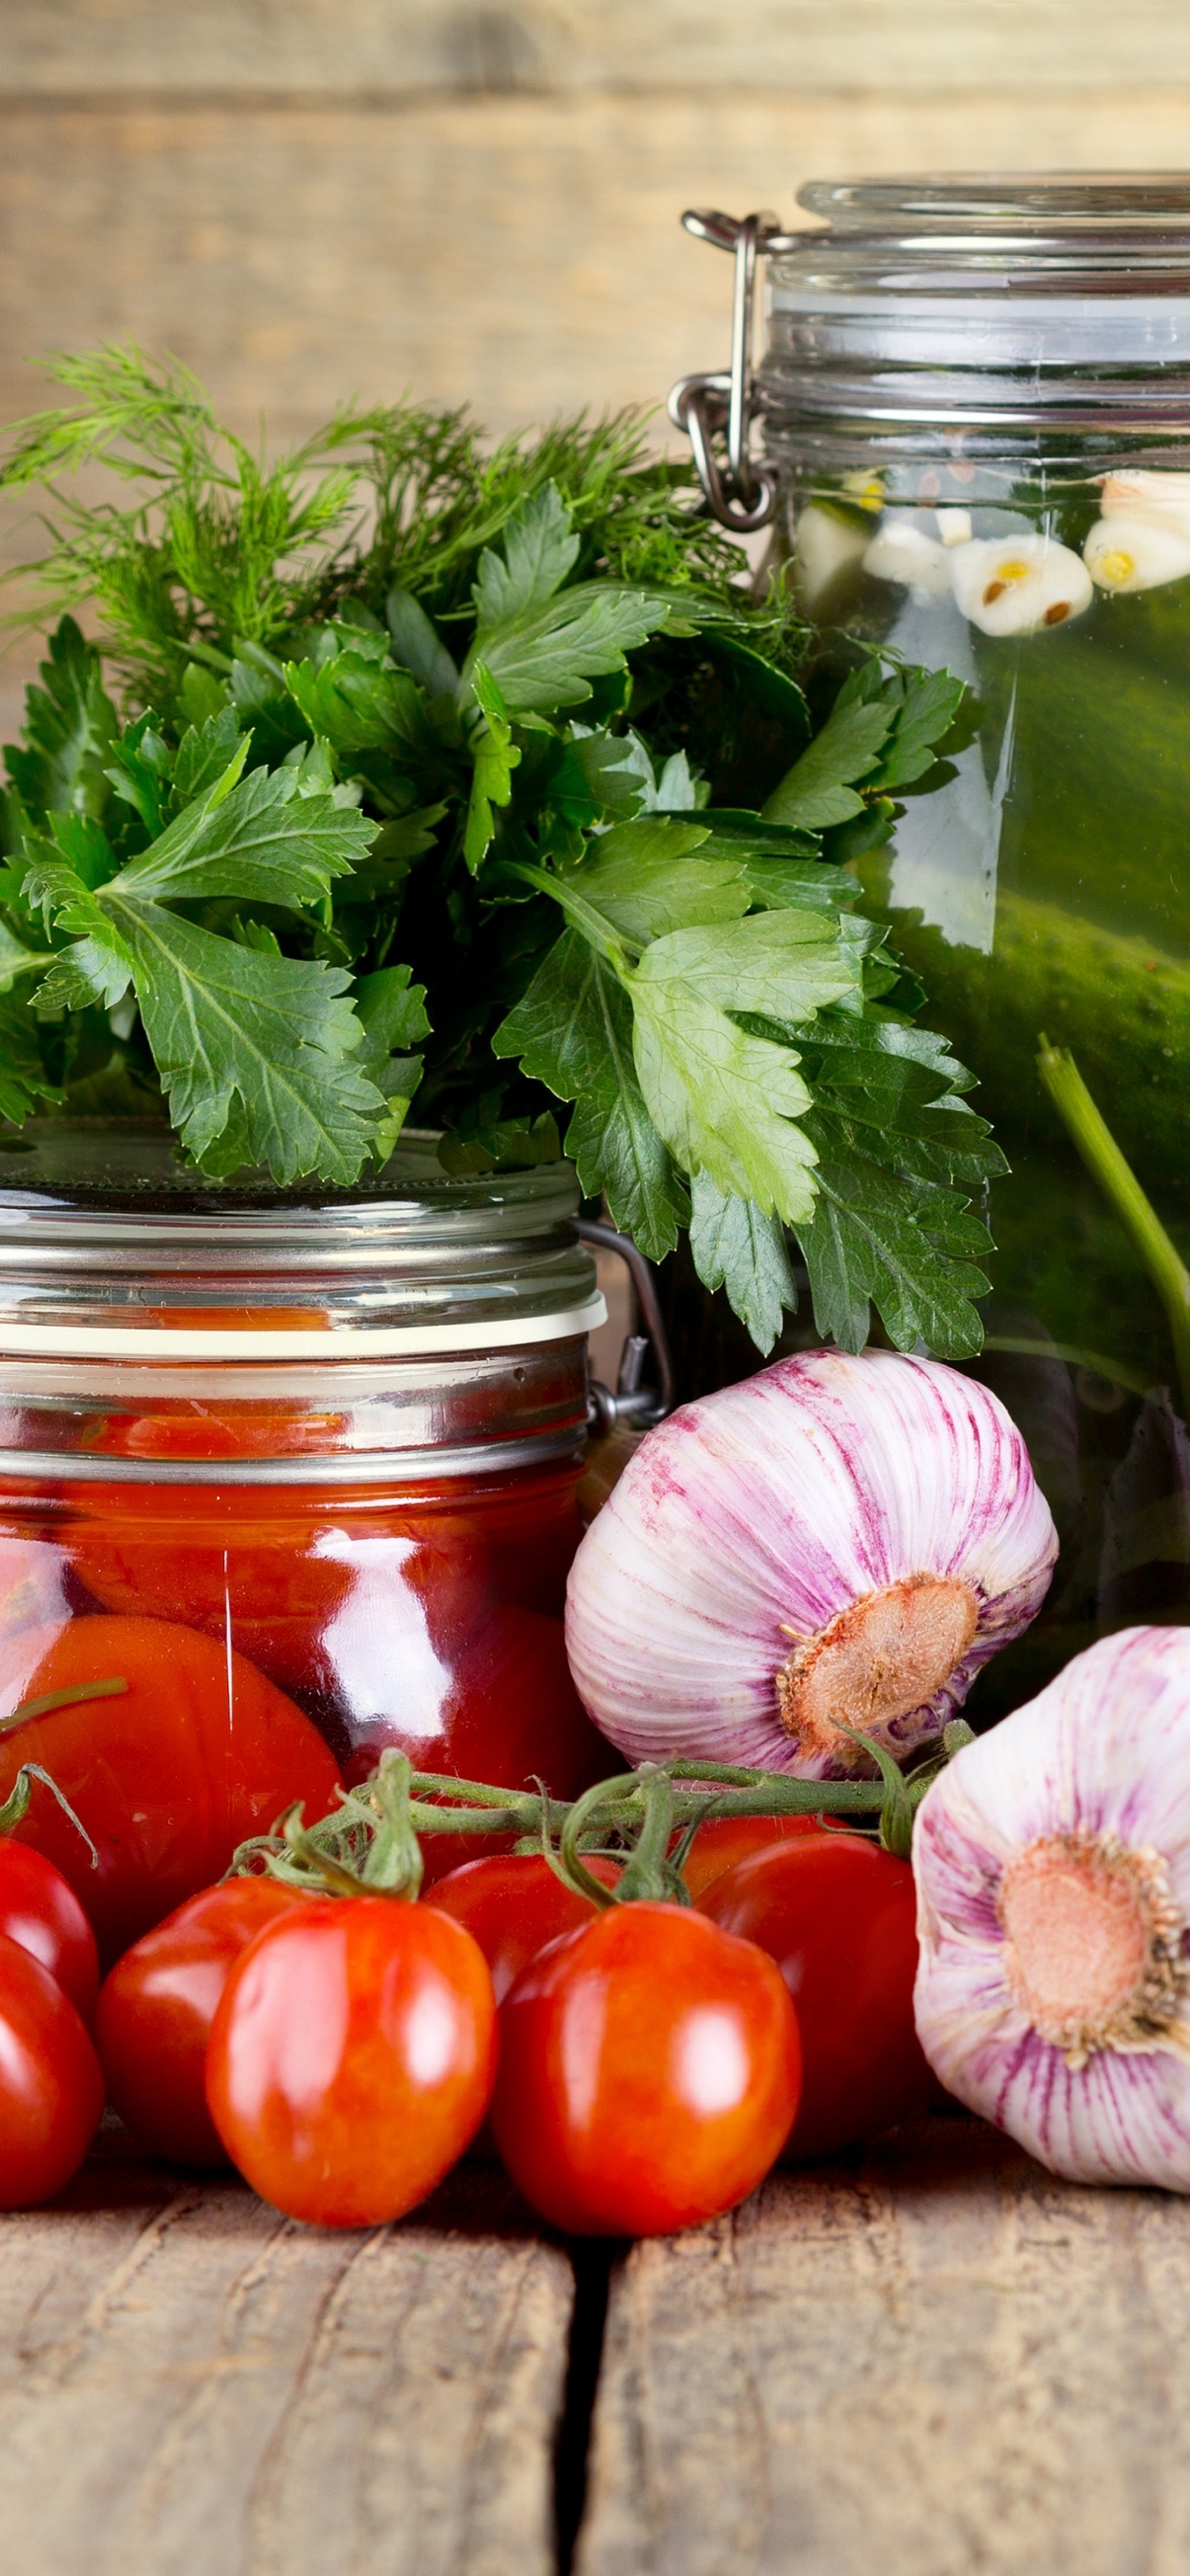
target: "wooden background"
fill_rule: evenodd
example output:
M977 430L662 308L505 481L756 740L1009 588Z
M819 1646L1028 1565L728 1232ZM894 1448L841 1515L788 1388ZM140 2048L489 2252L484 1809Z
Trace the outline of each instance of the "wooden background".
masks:
M771 205L789 219L797 186L808 176L931 168L1168 167L1190 162L1190 8L1178 0L796 0L509 0L509 6L456 5L456 0L0 0L0 419L15 417L42 399L28 359L124 334L190 361L241 430L265 414L276 439L303 434L347 394L467 399L497 431L579 405L660 400L676 374L724 361L729 263L678 230L684 204ZM8 555L31 541L10 519L0 530Z

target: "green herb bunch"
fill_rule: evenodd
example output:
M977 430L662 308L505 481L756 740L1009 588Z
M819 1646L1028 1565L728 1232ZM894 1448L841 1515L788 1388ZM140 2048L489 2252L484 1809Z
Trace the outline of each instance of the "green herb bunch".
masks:
M807 637L779 585L758 605L741 585L739 552L696 514L682 468L648 456L639 418L578 421L486 452L464 415L412 407L349 412L269 470L223 429L187 373L109 350L57 366L76 403L25 422L9 438L4 486L48 488L49 549L34 572L39 603L62 613L8 768L0 894L0 1113L168 1114L187 1154L216 1177L246 1165L344 1187L390 1152L406 1115L442 1130L446 1168L482 1170L556 1156L558 1102L581 1185L656 1260L688 1229L699 1276L727 1296L765 1352L795 1300L790 1233L809 1271L818 1330L859 1349L875 1303L893 1342L959 1356L979 1348L984 1231L968 1199L1004 1162L965 1097L971 1078L914 1015L924 999L858 901L849 860L889 835L901 799L939 781L963 696L959 683L873 655L806 696ZM70 475L100 461L128 488L129 500L84 501ZM87 643L71 612L90 604L100 637Z

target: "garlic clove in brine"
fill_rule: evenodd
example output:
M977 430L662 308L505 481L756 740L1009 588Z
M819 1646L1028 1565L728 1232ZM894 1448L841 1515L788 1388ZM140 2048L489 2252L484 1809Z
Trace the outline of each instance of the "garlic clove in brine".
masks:
M577 1687L595 1723L633 1762L677 1753L831 1778L872 1767L846 1728L863 1730L903 1759L936 1737L964 1698L976 1671L1030 1622L1046 1593L1058 1545L1048 1507L1034 1481L1023 1441L999 1401L982 1385L939 1363L892 1354L802 1353L686 1407L648 1435L581 1543L568 1586L567 1642Z
M1103 518L1139 518L1190 541L1190 472L1175 470L1132 469L1105 475L1100 484L1100 507Z
M793 551L802 602L808 612L820 610L833 589L858 567L869 544L870 528L857 523L856 519L812 502L802 509L794 531Z
M1095 522L1084 544L1084 558L1095 585L1109 592L1126 593L1148 590L1190 575L1190 536L1176 527L1160 523L1155 516L1126 516L1120 514Z
M914 2006L923 2049L946 2088L1062 2176L1083 2182L1147 2182L1190 2193L1190 1635L1185 1628L1138 1628L1109 1637L1074 1659L1038 1697L960 1753L927 1791L912 1838L921 1950Z
M912 516L889 514L863 556L863 570L872 577L908 586L919 599L947 594L952 582L946 545L925 532Z
M956 601L964 616L990 636L1022 635L1058 626L1086 611L1094 593L1088 569L1078 554L1042 533L1011 533L999 541L976 539L951 549L948 558Z

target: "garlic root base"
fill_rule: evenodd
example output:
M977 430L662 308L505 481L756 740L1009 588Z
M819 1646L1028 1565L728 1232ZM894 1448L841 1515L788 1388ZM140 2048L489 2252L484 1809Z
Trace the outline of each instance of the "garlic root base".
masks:
M776 1677L778 1712L784 1731L807 1753L824 1753L851 1771L867 1761L864 1752L841 1729L849 1727L881 1739L896 1720L924 1707L947 1682L972 1645L979 1626L980 1601L973 1587L962 1579L922 1574L906 1578L850 1602L818 1635L799 1643Z

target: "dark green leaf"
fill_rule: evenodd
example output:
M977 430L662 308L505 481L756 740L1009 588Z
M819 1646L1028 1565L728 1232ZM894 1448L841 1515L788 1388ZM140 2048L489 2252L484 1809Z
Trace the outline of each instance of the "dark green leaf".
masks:
M180 814L157 840L122 869L117 883L122 902L219 896L266 901L296 910L317 902L368 853L377 825L326 791L303 792L306 783L300 767L252 771L236 781L247 743L245 738L221 780Z
M750 892L742 869L729 861L703 858L700 850L707 836L701 826L650 817L614 827L592 844L584 864L573 874L572 884L622 936L638 947L683 926L739 919L747 910Z
M152 715L146 712L129 724L110 746L106 775L119 800L135 809L150 838L156 837L164 827L170 802L171 753Z
M689 1245L698 1275L712 1292L724 1287L732 1308L745 1324L758 1350L767 1357L781 1330L785 1309L796 1309L797 1295L782 1225L774 1215L763 1215L752 1201L721 1192L705 1172L696 1173L691 1184L692 1211Z
M936 747L949 732L966 694L965 685L947 672L907 672L904 700L896 715L895 726L884 755L870 785L888 795L921 778L935 765Z
M393 661L412 674L430 699L455 692L459 676L457 666L419 601L401 587L393 586L388 593L386 611Z
M344 1186L356 1178L375 1138L384 1107L379 1089L359 1069L360 1024L345 997L350 979L341 968L249 952L153 904L127 911L121 924L132 960L143 1025L169 1103L172 1121L195 1159L216 1171L230 1168L219 1149L230 1126L235 1160L262 1164L281 1185L309 1172Z
M102 814L110 792L103 770L109 747L119 730L115 710L104 690L98 652L85 641L73 617L64 617L50 640L48 660L40 666L41 687L31 686L26 691L25 746L5 747L7 771L29 814L43 816L55 810Z
M773 792L761 811L765 820L817 831L860 812L863 800L853 792L851 782L868 776L892 728L894 709L879 700L843 702L842 693L826 724Z
M470 684L484 720L472 737L474 772L464 834L464 855L471 874L477 874L495 834L493 808L507 806L511 799L513 770L520 764L521 752L513 743L511 727L500 688L483 662L474 665Z
M285 665L285 685L313 733L326 739L337 752L348 756L373 748L383 750L417 740L423 716L417 684L409 672L349 646L319 666L310 661Z
M173 810L177 811L208 794L226 774L239 750L241 733L237 708L221 698L219 705L197 726L192 724L182 736L172 770Z
M474 592L479 637L543 605L558 591L579 556L581 540L573 531L571 515L552 480L527 498L507 522L502 536L503 558L486 548L481 554Z
M614 1221L655 1261L674 1248L688 1210L674 1166L646 1108L633 1064L631 1008L618 980L578 933L568 931L553 947L522 1000L496 1031L492 1043L495 1055L520 1057L522 1072L545 1083L557 1097L578 1102L565 1142L586 1196L606 1193Z
M37 1026L22 1001L12 994L0 995L0 1118L18 1126L41 1103L55 1102L60 1096L46 1076L40 1053Z
M821 1143L817 1199L812 1220L794 1226L810 1277L817 1328L848 1350L861 1351L869 1337L871 1304L875 1305L895 1347L912 1351L920 1342L944 1359L970 1357L982 1347L983 1327L972 1300L988 1292L989 1280L964 1255L988 1247L986 1231L964 1216L949 1193L893 1174L854 1153L844 1162L830 1160L831 1131L811 1116L806 1125Z
M488 630L470 652L462 670L461 691L471 688L477 665L482 663L498 687L507 709L514 716L530 712L547 714L589 699L591 678L624 669L627 653L675 620L673 601L603 581L573 585L556 598Z

